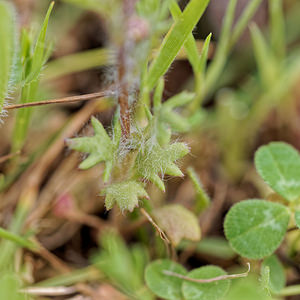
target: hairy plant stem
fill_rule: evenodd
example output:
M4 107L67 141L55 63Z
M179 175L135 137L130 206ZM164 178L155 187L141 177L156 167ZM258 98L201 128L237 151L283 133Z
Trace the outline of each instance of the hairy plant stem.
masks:
M127 77L128 69L128 65L126 59L129 54L129 50L131 42L129 33L128 22L131 16L134 14L135 4L137 0L123 0L123 21L125 29L125 33L120 46L118 56L118 77L119 91L118 100L120 107L120 114L122 135L125 140L130 136L130 112L128 100L129 92L128 81Z
M125 47L124 45L120 48L118 57L119 65L118 71L119 91L118 100L120 108L121 128L123 137L126 139L130 136L130 114L128 100L128 86L126 78L126 65L125 58L126 54L125 51Z

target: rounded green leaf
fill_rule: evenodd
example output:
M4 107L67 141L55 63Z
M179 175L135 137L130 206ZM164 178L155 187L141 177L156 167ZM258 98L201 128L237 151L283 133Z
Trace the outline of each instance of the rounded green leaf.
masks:
M229 241L232 248L242 256L252 259L259 259L271 255L278 247L282 241L286 232L290 216L289 210L283 205L262 200L255 199L251 200L245 200L233 206L230 210L225 219L224 227L226 236Z
M198 283L185 280L182 286L183 295L185 300L218 300L222 298L227 292L229 288L230 284L230 280L224 280L216 281L209 283ZM224 270L216 266L206 266L194 270L188 273L187 277L195 279L208 279L228 274Z
M145 271L145 279L148 286L153 293L158 296L164 299L173 300L182 300L183 297L181 291L182 279L172 276L164 274L164 271L170 271L178 274L185 275L187 272L184 267L170 260L157 260L148 265Z
M268 267L269 269L269 277L268 288L274 293L279 293L284 287L286 282L286 278L284 269L281 263L277 257L276 255L272 255L264 260L262 264L262 268L264 268Z
M300 156L297 150L288 144L281 142L273 142L265 146L259 148L255 155L255 163L257 171L267 184L275 191L289 201L293 201L300 197Z

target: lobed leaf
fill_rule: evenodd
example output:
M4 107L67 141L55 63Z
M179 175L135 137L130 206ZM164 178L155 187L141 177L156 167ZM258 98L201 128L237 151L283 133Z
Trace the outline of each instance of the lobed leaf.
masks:
M218 300L224 297L229 289L230 284L230 280L225 280L208 283L199 283L188 281L187 280L183 282L182 289L185 300ZM224 270L219 267L215 266L207 266L199 268L193 270L186 275L187 277L195 279L208 279L228 274Z
M228 239L232 248L240 255L252 259L260 259L272 254L279 246L283 239L287 229L290 217L290 211L283 205L262 200L254 199L252 200L246 200L234 205L226 216L224 226L226 238Z
M134 208L138 206L139 198L148 198L148 195L141 183L134 181L124 181L126 182L116 183L111 185L104 190L105 196L106 194L105 205L107 210L111 209L116 202L122 211L126 210L133 211Z
M258 172L267 184L275 191L289 201L296 201L300 196L300 157L298 151L288 144L281 142L273 142L265 146L260 147L255 154L255 165Z
M173 176L183 176L183 174L179 168L174 162L186 155L189 151L189 148L183 143L174 143L165 147L161 147L160 145L156 144L152 144L150 140L145 144L145 148L140 151L137 157L136 164L139 175L150 181L163 191L166 189L162 180L158 174L162 175L167 174Z
M197 219L195 215L191 212L181 205L175 204L167 205L160 208L155 209L154 214L156 220L159 226L164 230L174 246L176 246L184 239L192 241L199 241L201 237L201 233L199 224Z
M151 263L146 267L145 274L145 278L147 285L154 294L164 299L171 300L182 300L183 296L182 297L181 286L183 281L182 279L164 274L164 271L170 271L178 274L185 275L187 272L183 266L170 260L165 259L163 260L157 260Z
M87 169L92 167L101 162L106 162L106 170L103 174L109 174L111 170L114 155L114 151L116 147L106 132L102 125L96 118L92 117L91 122L94 129L95 136L91 137L84 137L69 139L67 141L68 146L72 149L89 154L89 156L78 166L82 169Z

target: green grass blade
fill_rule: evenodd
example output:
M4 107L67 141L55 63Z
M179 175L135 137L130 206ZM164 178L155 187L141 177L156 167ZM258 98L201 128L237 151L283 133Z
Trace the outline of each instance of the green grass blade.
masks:
M21 93L21 98L20 102L24 103L37 100L36 95L39 84L39 77L46 59L50 55L45 44L46 38L46 34L50 15L54 5L54 2L52 2L49 7L41 29L38 36L33 52L32 57L26 57L26 53L30 55L30 51L25 51L23 48L24 56L25 54L23 65L24 70L25 78L23 78L24 82ZM13 134L12 151L19 151L22 147L26 138L30 122L32 110L33 109L28 108L22 109L17 112L15 125ZM26 39L25 37L27 48L30 47L30 40L28 40L29 36L25 34ZM31 64L27 62L31 59Z
M286 45L285 32L285 23L283 13L283 9L282 0L269 0L270 21L271 25L271 43L273 51L277 58L281 60L284 59L286 48L285 50Z
M43 281L38 282L35 286L45 287L66 286L73 285L73 284L85 282L93 280L98 280L104 277L99 270L92 266L76 270L66 274L59 275L55 277L47 279Z
M206 68L208 56L210 43L212 35L212 33L210 33L205 40L202 51L197 67L197 72L202 73L200 74L204 75Z
M29 82L38 78L41 72L43 66L45 62L45 55L47 51L46 48L46 34L49 21L49 18L53 8L55 2L51 2L51 3L46 14L43 24L36 42L32 58L32 63L31 70L29 78L26 78L26 83L30 83Z
M26 248L30 250L35 250L37 247L34 243L29 240L9 231L2 228L0 228L0 237L6 240L10 241L14 243L20 247Z
M254 0L250 1L245 9L242 14L238 21L233 30L232 37L231 35L230 47L233 47L236 43L244 31L249 22L254 15L262 1L263 0Z
M109 50L104 48L94 49L81 52L65 56L57 59L47 64L46 68L43 72L43 76L42 80L50 80L77 72L79 72L98 67L115 63L116 59L114 54Z
M4 1L0 1L0 67L0 116L2 111L4 104L9 92L10 88L11 81L13 76L13 72L16 55L16 34L17 34L15 18L15 13L12 6L8 2Z
M148 78L148 86L150 90L155 87L160 77L164 75L168 69L183 45L201 17L205 10L210 0L191 0L183 12L181 16L174 24L166 36L159 50L158 54L153 61L150 67Z
M272 87L276 78L276 68L277 64L272 54L273 54L269 48L264 38L256 24L252 24L250 28L254 49L254 52L259 72L264 88L268 89Z
M199 177L198 176L194 169L195 168L189 167L187 170L188 175L190 178L193 184L194 188L196 192L195 204L194 211L198 214L204 211L210 204L210 199L204 189Z
M186 50L188 57L189 60L194 70L195 72L196 70L197 64L199 60L199 56L198 49L196 43L196 42L192 33L190 33L184 46ZM172 0L169 5L169 8L173 18L176 22L179 19L182 14L181 10L179 6L175 0Z
M212 90L222 71L225 65L229 50L229 45L231 37L231 30L234 19L235 12L237 0L230 0L223 23L221 35L219 43L217 49L215 57L208 71L205 86L205 94L209 94Z

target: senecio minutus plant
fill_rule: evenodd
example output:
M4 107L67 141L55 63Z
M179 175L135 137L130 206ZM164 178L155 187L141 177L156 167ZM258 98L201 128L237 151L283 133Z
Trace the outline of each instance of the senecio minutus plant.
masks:
M113 64L114 80L102 94L115 109L110 128L105 128L95 116L90 119L94 135L69 138L65 141L69 147L86 155L79 165L79 169L88 169L100 164L104 167L101 176L102 189L98 193L104 197L106 210L118 210L132 218L142 213L158 232L165 246L159 259L149 262L149 253L141 247L130 248L112 231L101 235L102 251L94 260L95 264L108 279L131 299L153 300L156 296L169 300L240 300L238 286L230 287L232 280L258 284L257 272L250 272L250 263L255 266L254 271L260 270L260 286L254 290L254 299L269 300L300 293L300 286L286 286L286 277L284 267L275 253L284 240L287 232L300 231L300 156L296 149L282 142L274 142L259 148L255 155L255 164L257 172L273 194L265 199L251 199L242 201L232 206L225 217L224 233L232 249L248 267L247 271L229 274L221 267L214 265L203 266L189 271L177 261L177 254L197 247L201 234L198 217L211 203L192 165L182 171L179 161L190 153L189 145L181 140L183 134L205 125L205 121L213 119L203 107L203 103L214 93L220 76L225 67L229 54L263 0L251 0L236 21L235 13L238 0L230 0L212 62L207 65L211 44L211 34L199 45L192 33L209 4L210 0L190 0L182 11L176 0L63 0L70 3L102 13L105 17L110 35L108 48L113 57L107 64ZM3 116L10 107L7 100L14 90L19 90L20 104L24 109L17 112L13 129L12 148L13 153L19 153L26 141L32 112L27 106L32 106L37 96L41 73L51 53L51 44L46 43L46 32L54 2L49 8L40 30L35 34L25 29L18 35L16 16L13 6L7 1L0 1L0 112ZM32 207L26 202L19 204L10 231L1 228L0 261L0 290L6 299L21 300L29 299L20 290L23 286L18 273L12 270L17 245L37 253L44 249L34 240L22 236L22 227ZM284 39L273 39L271 48L267 46L258 28L252 25L252 37L260 70L259 74L268 90L281 71L285 55ZM186 172L195 188L195 206L189 210L179 203L157 206L149 196L148 188L152 185L165 193L165 176L183 177ZM166 74L174 60L183 53L189 61L194 74L194 86L192 90L181 92L169 98L164 96ZM282 34L283 18L281 0L268 0L274 34ZM282 58L278 64L278 71L271 75L262 58L268 52ZM247 107L253 123L257 116L265 115L268 109L265 96L260 115L256 106ZM11 164L13 169L18 162L16 158ZM296 72L292 67L289 75L294 76ZM280 90L280 96L286 90Z

